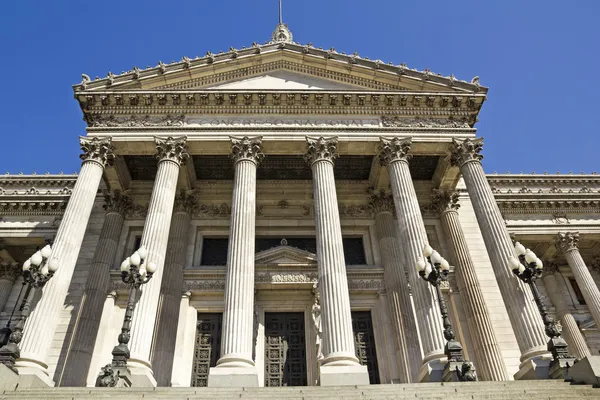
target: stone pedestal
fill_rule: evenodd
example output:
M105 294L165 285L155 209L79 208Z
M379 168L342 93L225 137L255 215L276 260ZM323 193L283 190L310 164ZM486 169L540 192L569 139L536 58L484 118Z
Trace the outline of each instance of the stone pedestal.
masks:
M321 302L323 357L320 368L320 382L322 386L335 384L339 385L369 383L368 374L366 368L361 367L356 357L355 352L348 287L337 198L334 175L334 160L338 156L336 150L337 138L307 138L307 150L305 158L312 170L317 249L318 276L319 281L318 288Z
M142 236L140 244L148 250L147 263L154 262L157 266L157 270L150 281L141 287L141 295L135 309L132 321L130 346L131 356L128 363L131 373L132 386L156 386L156 381L153 374L150 358L163 274L165 258L176 190L176 186L180 167L189 157L185 143L185 138L170 138L165 139L155 138L157 151L158 167Z
M210 369L208 385L212 387L251 386L258 386L258 374L252 357L253 335L255 233L256 195L256 173L257 165L263 157L260 137L252 138L232 138L232 155L235 171L227 265L225 291L225 305L223 317L223 328L221 348L221 356L216 367Z
M455 265L455 277L466 315L467 323L472 340L471 345L475 354L475 362L479 379L489 381L502 381L508 379L507 371L487 307L484 300L482 289L477 278L475 267L471 258L464 233L459 220L458 210L460 206L458 202L458 192L449 193L434 189L432 196L432 203L433 211L437 212L452 251L452 260Z
M25 323L23 340L20 345L21 351L21 357L16 364L22 379L31 374L38 377L44 375L43 381L49 384L53 381L47 375L46 357L54 337L59 319L68 292L75 266L105 166L112 165L114 158L113 149L110 139L89 138L81 138L80 142L83 153L80 157L83 161L81 169L58 230L52 248L52 254L49 258L58 258L60 267L51 280L44 286L41 298Z
M508 266L509 257L514 257L514 248L503 219L481 164L483 156L479 154L483 146L483 139L467 139L463 141L454 139L450 151L450 161L453 166L458 166L463 176L492 265L521 353L521 368L527 369L516 374L519 376L529 371L531 365L528 361L547 354L546 343L547 339L544 331L544 327L530 290L525 283L516 278Z
M569 373L572 382L576 384L583 384L592 385L596 388L600 388L600 356L588 356L578 361L575 365L570 368Z
M441 360L445 359L444 350L445 342L443 336L442 318L438 306L435 302L435 289L421 278L416 271L415 265L418 259L423 257L422 252L424 245L428 243L420 207L410 173L408 161L410 157L411 139L393 138L389 139L381 138L381 146L380 159L382 164L387 166L390 178L397 218L399 239L403 249L405 263L408 273L413 294L414 306L423 352L422 366L419 375L422 380L431 381L441 381L441 374L436 373L434 377L428 376L430 372L437 371Z
M0 392L7 392L15 390L17 386L19 379L19 375L3 364L0 364Z
M87 378L100 323L103 307L110 282L110 270L113 266L122 229L125 213L133 207L132 199L119 191L105 192L105 203L104 207L107 212L85 286L84 293L81 303L78 322L72 342L73 344L66 361L63 376L60 386L84 386Z

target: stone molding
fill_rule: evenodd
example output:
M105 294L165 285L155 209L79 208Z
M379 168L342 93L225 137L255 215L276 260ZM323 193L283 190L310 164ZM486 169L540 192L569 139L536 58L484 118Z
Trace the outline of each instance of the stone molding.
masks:
M480 154L483 148L483 138L459 140L453 137L449 152L449 159L451 166L460 167L466 163L471 161L475 161L479 162L483 159L483 155Z
M121 117L110 114L108 115L97 113L85 113L84 117L89 127L173 127L182 127L184 124L185 116L181 114L173 116L171 115L160 116L142 115L133 114L128 117Z
M381 119L383 127L418 128L465 128L469 129L473 127L469 123L467 118L463 118L458 120L451 118L403 118L396 116L382 116Z
M379 156L381 165L388 166L391 162L402 161L408 162L412 157L411 150L412 142L412 138L402 138L396 137L392 138L388 138L380 137Z
M262 136L250 137L246 136L242 137L236 137L230 136L231 144L231 157L234 163L244 160L250 161L256 164L259 164L265 156L262 150Z
M569 232L563 233L561 232L556 235L555 240L555 245L557 249L563 253L568 253L566 252L578 250L579 242L579 232Z
M545 200L541 199L531 200L506 200L495 198L499 208L503 214L564 214L565 218L569 214L594 213L600 213L600 200Z
M60 216L65 212L69 197L67 196L49 196L36 199L3 199L0 195L0 210L3 216L39 216L43 215L56 216Z
M307 144L306 147L306 153L304 158L308 165L311 166L318 161L326 161L334 163L335 159L339 157L337 151L338 137L332 137L328 138L322 137L314 138L310 137L306 137Z
M108 166L112 166L116 157L114 153L115 148L112 144L112 138L100 138L96 137L90 138L84 137L80 137L80 144L83 154L80 155L80 159L84 162L93 161L99 163L104 168Z
M6 261L0 261L0 280L8 280L13 282L21 275L22 271L21 265L19 263Z
M176 194L174 204L174 208L173 212L187 213L191 215L197 214L199 210L198 198L196 192L191 190L182 189Z
M133 199L129 196L127 191L113 190L114 191L107 190L103 190L104 199L104 203L103 208L107 213L114 212L124 215L131 212L134 208Z
M176 163L181 166L184 165L189 156L189 155L186 143L187 139L185 136L176 138L170 137L164 138L154 137L157 152L156 155L158 162L167 161L171 161Z
M384 189L376 190L371 187L368 190L368 203L367 207L372 215L376 215L383 212L387 212L395 215L395 207L392 193Z
M55 175L48 173L41 175L34 173L30 175L21 174L12 175L7 173L4 175L0 175L0 187L9 187L16 186L20 187L24 186L39 187L53 187L68 188L72 189L77 179L77 174L57 174Z

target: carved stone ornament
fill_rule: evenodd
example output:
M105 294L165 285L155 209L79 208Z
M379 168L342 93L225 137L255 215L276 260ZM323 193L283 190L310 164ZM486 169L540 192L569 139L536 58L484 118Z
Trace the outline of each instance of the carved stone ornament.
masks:
M454 191L450 192L437 189L433 189L431 197L431 209L439 214L441 214L446 211L456 211L460 208L459 199L459 194Z
M334 163L335 159L338 158L337 148L338 138L334 137L327 138L323 137L314 138L306 137L307 145L306 153L303 157L309 166L318 161L327 161Z
M553 260L545 260L544 263L543 276L549 276L554 275L554 274L559 272L559 265Z
M556 235L555 240L555 245L558 250L564 253L571 251L578 250L579 240L579 232L569 232L563 233L561 232Z
M138 115L132 115L128 117L119 117L112 115L107 115L95 113L85 113L84 118L89 127L97 127L101 128L106 127L154 127L158 126L167 127L175 127L184 125L185 117L183 114L179 115L154 116L146 115L142 116Z
M115 212L124 215L132 211L134 207L132 198L126 192L122 192L119 190L108 191L110 190L104 190L103 192L105 204L103 206L106 212Z
M111 138L103 138L93 137L95 138L80 137L80 144L83 154L80 155L80 158L83 162L92 161L99 163L104 168L107 166L112 166L115 158L114 147L111 142Z
M397 161L408 161L412 156L410 153L412 142L411 138L401 138L397 137L391 138L387 138L381 137L380 140L379 156L381 165L387 166L391 163Z
M590 265L591 269L598 273L600 273L600 257L596 256L598 257L595 257Z
M373 215L376 215L383 212L386 212L394 214L395 212L395 208L392 193L383 189L381 189L378 191L370 187L368 190L368 200L369 202L368 207Z
M468 138L463 141L453 138L450 150L449 160L452 166L456 166L460 167L467 162L472 161L480 162L484 157L480 153L483 147L483 138L471 139Z
M204 204L199 205L193 212L193 217L215 217L228 218L231 214L231 208L228 204L224 203L219 205L215 204L208 205Z
M198 203L198 199L195 192L183 189L178 192L175 198L174 207L174 212L183 212L187 213L191 215L197 213L199 207Z
M338 204L339 213L341 218L366 218L370 219L373 217L373 213L369 205L356 205Z
M435 118L406 118L398 117L382 116L381 119L383 127L417 128L471 128L466 118L459 120Z
M272 42L281 43L293 43L293 36L287 25L288 24L285 24L281 23L277 25L275 30L272 35Z
M230 137L231 143L231 157L235 164L239 161L246 160L254 162L255 164L259 164L265 156L262 150L262 136L252 137L245 136L243 137Z
M8 280L14 282L18 276L20 276L22 269L19 263L12 262L6 261L0 261L0 280Z
M157 152L156 157L159 161L159 162L167 160L175 162L180 165L184 165L189 156L188 150L186 145L187 137L181 137L177 138L169 137L162 139L155 136L155 141Z

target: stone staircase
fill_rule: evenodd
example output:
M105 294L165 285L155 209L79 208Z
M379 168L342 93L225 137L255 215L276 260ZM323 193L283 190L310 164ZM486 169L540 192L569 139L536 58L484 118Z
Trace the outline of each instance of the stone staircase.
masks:
M40 400L44 399L63 400L84 400L107 399L130 400L202 400L263 399L267 400L354 399L388 400L397 399L461 400L465 399L534 400L600 399L600 389L595 389L588 385L572 385L566 382L551 380L532 381L482 382L454 383L432 383L385 385L333 387L294 387L272 388L96 388L61 388L27 389L3 392L0 396L0 400Z

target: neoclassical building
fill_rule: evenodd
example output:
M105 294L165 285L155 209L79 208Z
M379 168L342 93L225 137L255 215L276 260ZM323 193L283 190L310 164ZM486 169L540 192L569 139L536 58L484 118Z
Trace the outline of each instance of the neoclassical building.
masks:
M483 142L475 126L488 90L475 78L468 82L455 78L294 42L287 25L279 24L270 42L198 57L94 79L85 76L73 89L88 128L81 138L81 171L76 175L5 175L0 177L0 325L12 324L18 316L22 292L21 264L48 241L61 267L34 300L25 328L16 365L20 377L37 386L94 386L101 368L110 362L126 309L129 288L121 281L119 264L142 245L158 271L141 289L131 323L129 366L132 386L299 386L440 381L446 363L444 329L435 290L419 276L415 265L428 243L451 262L449 279L442 287L453 328L480 380L493 381L548 378L550 357L544 326L530 290L508 267L515 239L530 248L545 262L544 276L538 280L544 304L560 322L571 353L579 358L600 352L600 178L596 175L486 175L481 165Z

